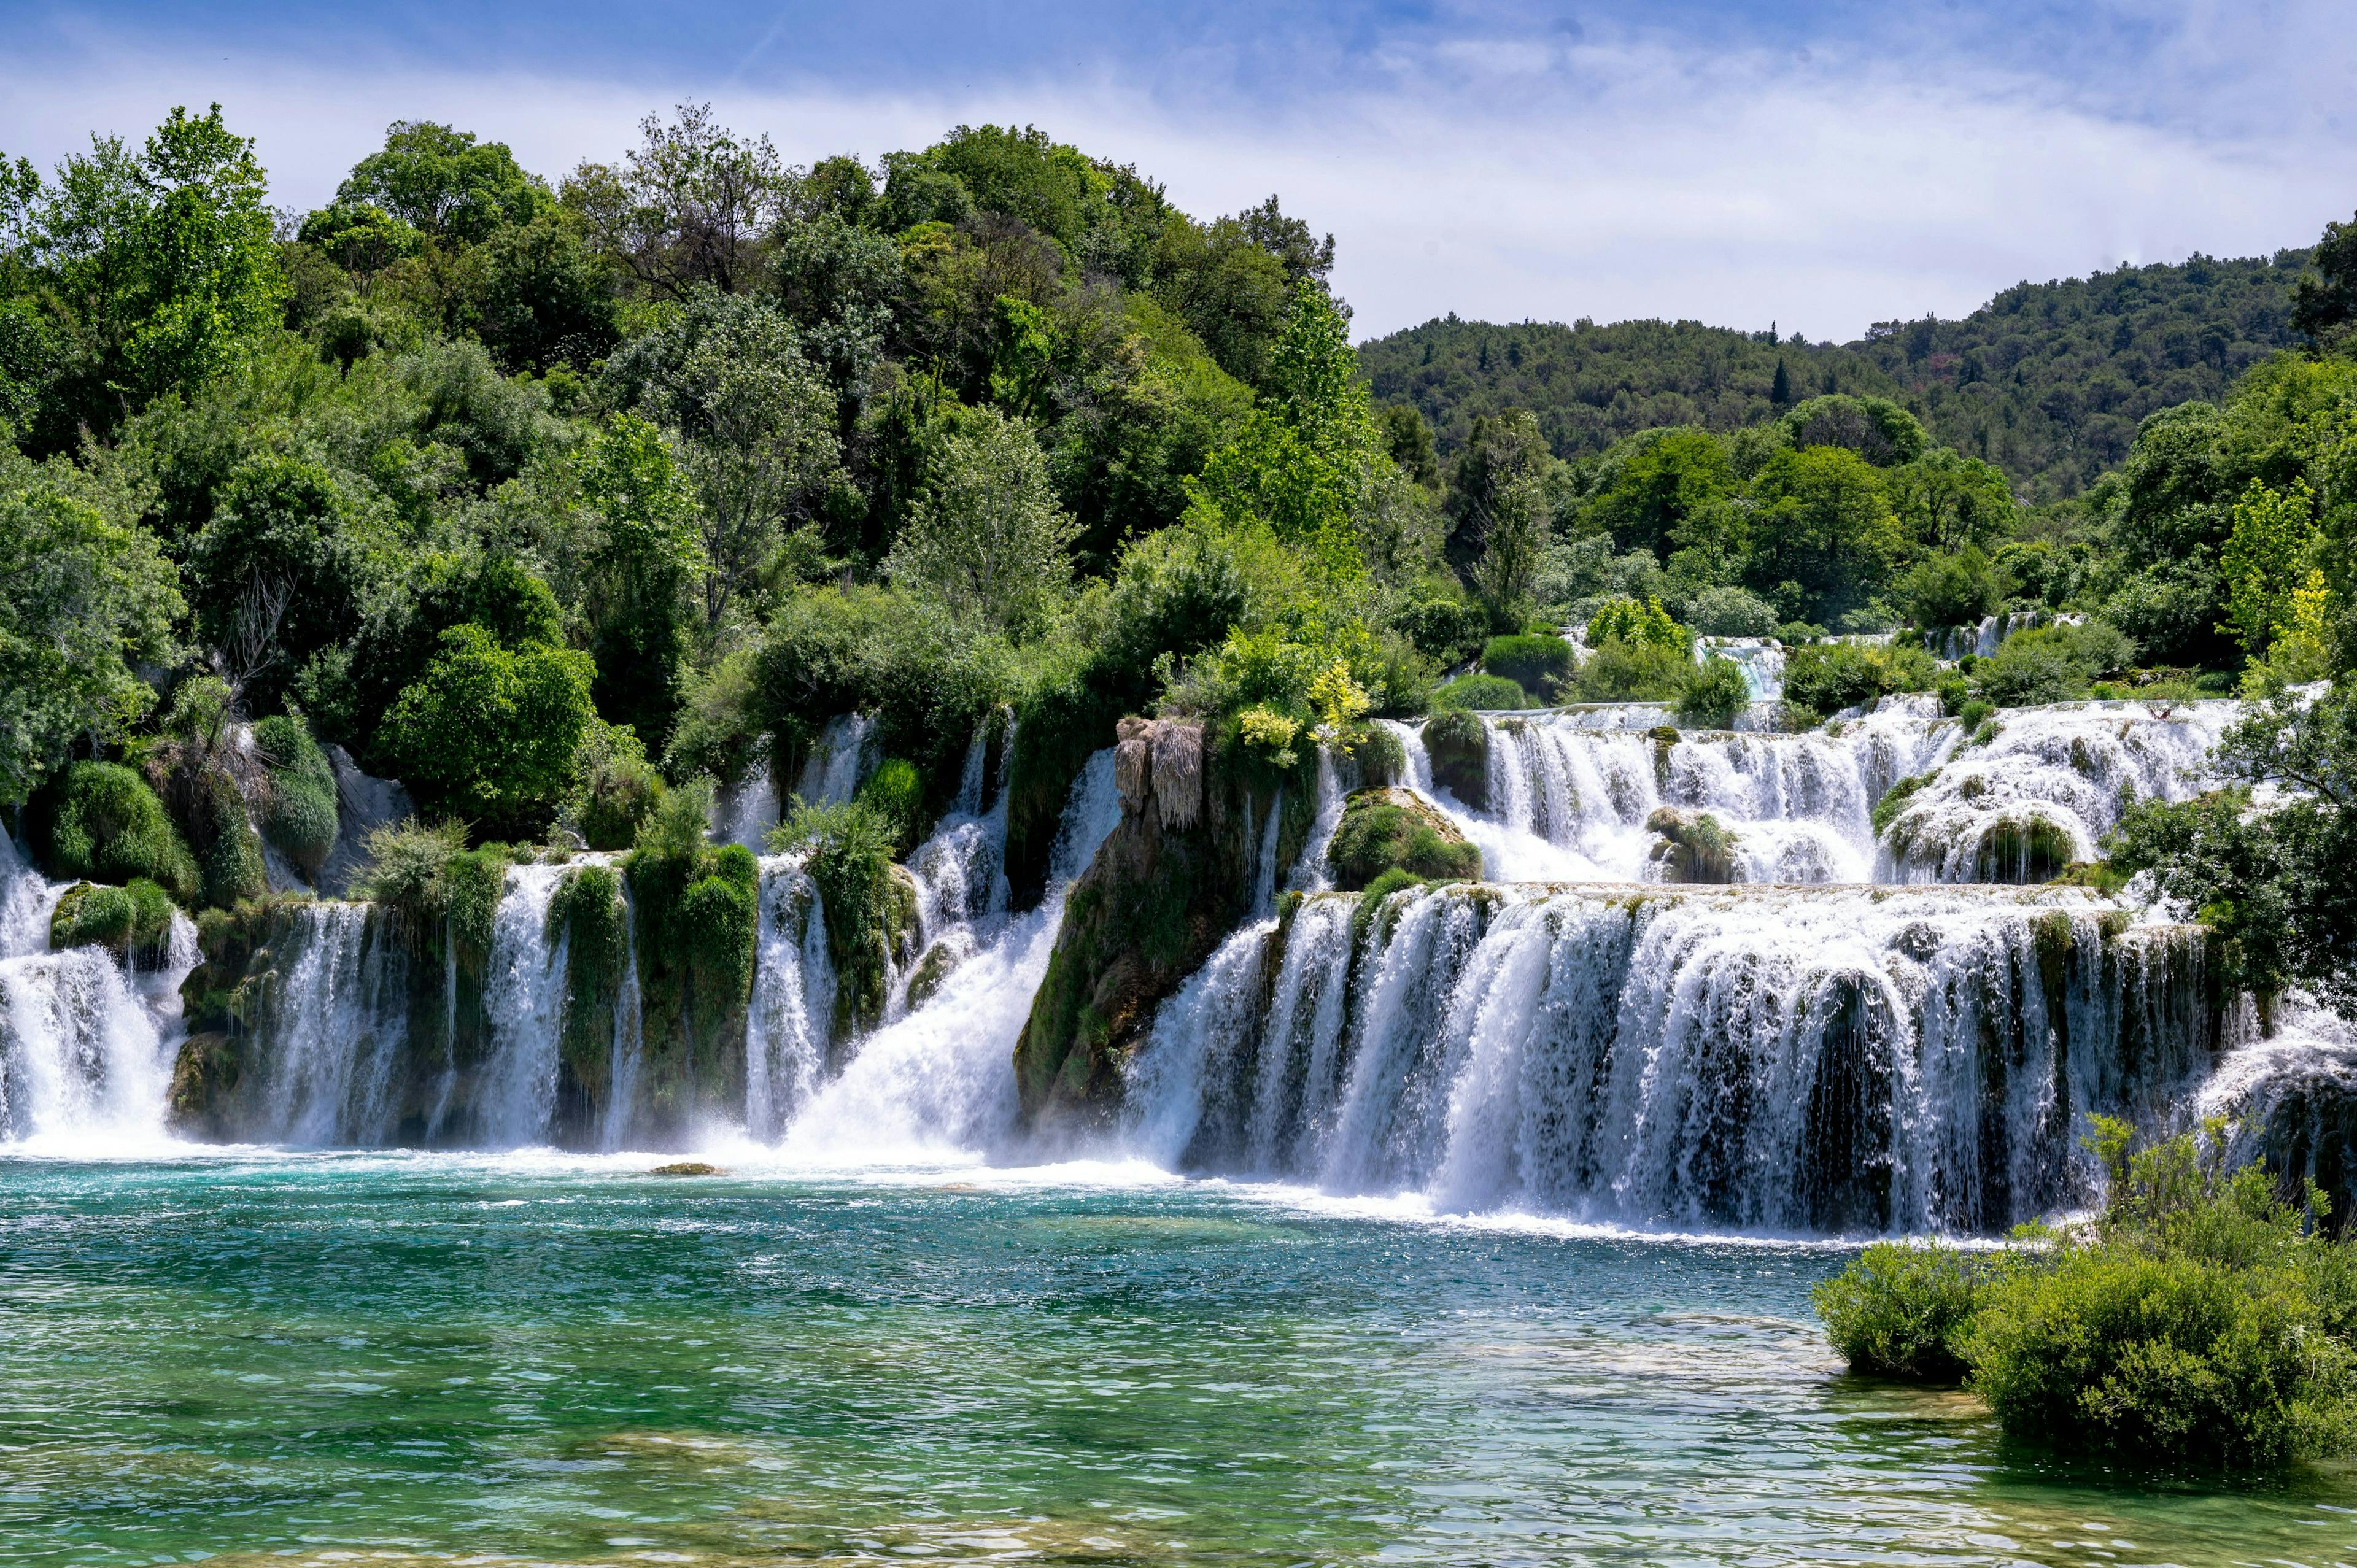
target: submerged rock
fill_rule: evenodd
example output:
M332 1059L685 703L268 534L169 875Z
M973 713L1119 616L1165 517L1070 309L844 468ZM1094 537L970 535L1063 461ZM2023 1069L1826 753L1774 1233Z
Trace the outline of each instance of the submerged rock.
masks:
M1378 788L1360 790L1349 798L1327 854L1338 889L1360 892L1388 871L1399 870L1426 880L1471 879L1481 875L1480 852L1437 810L1404 789Z

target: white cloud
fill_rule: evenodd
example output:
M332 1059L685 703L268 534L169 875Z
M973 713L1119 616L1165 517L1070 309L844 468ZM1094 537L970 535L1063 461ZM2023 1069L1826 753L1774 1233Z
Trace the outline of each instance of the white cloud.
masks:
M1235 209L1270 193L1340 242L1336 284L1354 304L1361 333L1388 331L1450 310L1477 319L1684 317L1846 339L1878 318L1965 312L2007 284L2190 253L2245 254L2306 242L2357 199L2335 149L2302 138L2209 134L2096 105L2030 79L1788 53L1681 53L1644 41L1481 37L1469 29L1444 54L1384 52L1377 86L1266 108L1197 108L1141 93L1117 76L899 92L747 90L683 80L673 88L255 59L164 59L91 48L38 73L16 70L0 102L0 145L46 161L79 143L86 127L139 134L172 102L222 100L236 127L257 135L281 202L316 205L394 117L443 118L511 144L525 165L554 176L582 157L613 157L632 141L637 118L678 98L710 96L728 124L769 132L790 157L920 145L960 120L1032 121L1092 151L1136 163L1197 213Z

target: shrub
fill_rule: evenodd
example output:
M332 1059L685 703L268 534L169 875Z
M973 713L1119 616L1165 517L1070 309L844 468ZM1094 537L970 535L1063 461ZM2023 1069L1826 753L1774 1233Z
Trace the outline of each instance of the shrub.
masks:
M364 841L365 862L353 881L350 891L355 898L379 903L422 920L438 919L445 907L444 871L451 857L466 850L467 832L458 823L445 822L427 826L411 819L373 829Z
M1394 614L1392 625L1421 653L1445 667L1465 661L1480 646L1489 619L1482 607L1469 602L1436 596L1404 603Z
M1983 699L2001 706L2026 706L2085 697L2093 681L2124 671L2136 656L2136 644L2106 622L2095 621L2082 625L2030 628L2007 639L1993 657L1977 661L1969 674L1973 687Z
M630 848L636 841L640 825L663 799L667 789L632 727L590 719L575 758L575 779L557 817L561 823L577 834L592 850L613 851Z
M1917 627L1931 628L1975 625L1998 607L2004 596L1986 555L1969 543L1956 553L1932 557L1917 564L1896 585L1909 617Z
M1678 718L1710 728L1727 728L1751 703L1749 685L1741 667L1733 660L1714 657L1692 668L1685 676L1674 705Z
M1430 758L1435 787L1451 790L1465 804L1479 809L1487 803L1487 731L1480 719L1463 710L1445 710L1436 713L1424 727L1423 737Z
M1580 667L1576 682L1577 698L1586 702L1674 701L1683 690L1693 662L1683 646L1656 641L1632 641L1615 638L1596 645Z
M335 845L339 826L336 782L331 767L302 720L284 714L264 718L254 726L255 746L268 780L261 828L265 838L314 882Z
M543 827L572 780L576 751L594 714L589 694L594 668L586 654L534 642L509 650L486 628L469 623L443 633L441 650L418 681L405 689L382 720L381 746L425 802L478 819L493 832L530 834Z
M1551 700L1571 675L1575 652L1570 642L1553 635L1523 635L1490 639L1481 654L1482 671L1489 675L1504 677L1543 702Z
M61 877L122 884L144 877L185 904L198 896L199 878L196 860L172 822L159 798L140 775L129 768L97 761L70 764L36 800L36 840L49 870Z
M1787 658L1783 678L1784 699L1822 717L1869 703L1889 693L1932 690L1939 673L1934 660L1923 650L1876 644L1817 643L1794 649Z
M1396 734L1379 725L1370 726L1353 748L1362 783L1369 788L1406 783L1408 768L1405 746Z
M914 765L903 758L887 757L859 789L856 799L879 817L892 834L896 855L906 852L920 841L925 830L924 783Z
M1874 832L1878 837L1885 832L1910 799L1935 776L1931 773L1901 779L1887 789L1872 809L1870 815Z
M1432 695L1435 709L1476 710L1521 710L1532 705L1528 695L1521 684L1504 676L1484 673L1462 676L1439 687Z
M1684 653L1691 642L1691 635L1671 618L1657 597L1640 603L1631 597L1609 600L1596 610L1587 624L1586 638L1590 648L1599 648L1609 640L1663 648Z
M770 833L770 848L779 853L806 850L808 871L818 891L838 978L838 1018L852 1024L880 1017L895 918L892 858L897 840L892 823L872 805L857 800L835 805L812 805L796 798L790 817Z
M1854 1371L1918 1381L1959 1381L1969 1369L1962 1343L1988 1271L1979 1261L1950 1248L1879 1241L1869 1246L1839 1274L1815 1286L1812 1299L1835 1347Z
M1721 637L1770 637L1777 633L1778 622L1775 608L1759 596L1738 586L1717 586L1702 589L1688 601L1685 609L1685 623L1696 634Z

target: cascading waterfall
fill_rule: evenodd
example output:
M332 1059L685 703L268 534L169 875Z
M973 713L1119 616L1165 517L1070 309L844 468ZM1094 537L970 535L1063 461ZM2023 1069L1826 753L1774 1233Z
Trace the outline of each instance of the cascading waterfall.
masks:
M760 864L759 930L752 998L748 1012L746 1050L747 1131L758 1142L774 1142L815 1092L825 1072L828 1043L826 1020L833 1015L834 985L819 891L796 854L765 857Z
M599 1129L600 1146L608 1152L625 1147L634 1121L638 1079L643 1056L643 999L638 964L636 906L626 877L620 883L625 909L625 942L614 1010L608 1077L608 1093Z
M1781 697L1785 651L1781 642L1771 638L1697 637L1693 652L1698 664L1715 658L1734 662L1742 672L1752 703L1774 702Z
M1012 889L1004 869L1016 728L1010 715L1001 731L1000 763L996 779L986 777L993 725L979 726L963 760L958 793L931 835L907 858L918 889L918 955L908 974L894 973L890 1016L905 1012L911 987L934 988L951 971L998 938L1012 901Z
M549 911L565 867L532 865L509 867L503 895L495 908L485 999L492 1042L476 1097L479 1142L490 1146L526 1146L545 1141L555 1107L566 972L567 938L550 941Z
M49 924L58 902L69 885L49 882L32 868L7 834L0 832L0 960L47 951L49 941Z
M2118 934L2103 905L2077 890L1920 889L1866 897L1831 890L1669 890L1636 897L1608 889L1465 886L1400 892L1363 924L1354 897L1306 899L1278 937L1268 923L1240 932L1163 1011L1128 1070L1133 1129L1141 1151L1192 1169L1301 1181L1348 1193L1417 1193L1445 1210L1537 1209L1615 1224L1784 1231L1990 1230L2079 1197L2088 1173L2069 1154L2087 1114L2177 1103L2209 1069L2222 1036L2201 984L2202 940L2181 927Z
M269 1045L261 1058L258 1134L271 1141L310 1146L374 1145L390 1139L395 1119L393 1091L407 1041L406 952L369 904L323 901L289 906L276 917L288 929L277 977L268 989L253 1032Z
M739 844L759 853L766 847L769 833L781 820L781 806L767 761L755 763L737 785L719 790L715 797L713 835L716 843Z
M802 799L813 804L839 804L851 800L875 762L872 753L874 722L867 714L854 713L834 717L822 728L804 763L796 791Z
M1683 731L1666 735L1631 733L1615 718L1599 725L1587 710L1483 717L1488 751L1486 798L1469 802L1432 787L1429 757L1413 726L1392 725L1409 753L1409 786L1429 797L1483 853L1485 875L1496 881L1643 881L1652 876L1657 838L1647 824L1662 806L1713 814L1732 835L1740 881L1770 883L2043 881L2070 860L2092 858L2128 798L2185 799L2204 784L2204 755L2233 716L2233 703L2082 703L2001 713L1985 744L1938 712L1936 699L1887 698L1872 714L1799 734ZM1878 839L1871 811L1891 788L1921 779Z
M1286 880L1290 891L1322 891L1333 886L1327 854L1340 823L1348 795L1358 786L1359 769L1354 758L1321 743L1318 747L1314 816L1306 842ZM1268 852L1273 858L1275 850L1272 844Z
M1050 862L1048 896L1038 908L1007 920L996 940L950 972L929 1000L861 1041L856 1055L790 1123L782 1146L793 1157L828 1164L964 1157L1000 1146L1014 1128L1017 1107L1011 1057L1057 939L1066 891L1120 820L1120 800L1114 779L1114 752L1110 748L1093 755L1072 787Z

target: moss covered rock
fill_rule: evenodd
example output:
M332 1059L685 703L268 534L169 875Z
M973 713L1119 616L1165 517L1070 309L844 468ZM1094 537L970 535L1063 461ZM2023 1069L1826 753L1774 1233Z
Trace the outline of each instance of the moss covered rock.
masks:
M198 862L155 789L133 768L109 763L80 762L69 766L32 802L32 836L37 853L53 875L124 885L136 878L150 881L179 902L193 903L200 891Z
M1250 757L1237 736L1183 726L1124 721L1121 740L1143 744L1145 766L1116 769L1125 788L1123 818L1071 891L1054 950L1015 1054L1022 1113L1034 1127L1073 1128L1103 1123L1119 1106L1121 1064L1151 1023L1155 1009L1250 911L1260 841L1280 779ZM1281 779L1286 809L1279 816L1278 863L1289 865L1304 846L1314 811L1316 757L1304 748L1299 763ZM1159 761L1165 743L1171 745L1172 767Z
M1392 729L1378 725L1370 726L1352 751L1362 785L1367 788L1377 788L1410 782L1405 745Z
M253 733L255 750L265 774L261 829L267 841L315 884L336 843L339 828L336 780L327 758L300 719L275 714L256 724Z
M91 945L102 946L119 958L152 962L167 946L174 911L173 902L159 886L145 879L135 879L125 886L118 887L82 882L65 892L52 913L49 937L53 951Z
M1397 870L1425 880L1474 879L1481 874L1481 856L1448 819L1426 801L1399 788L1361 789L1348 799L1327 855L1337 886L1348 892L1366 888L1387 872Z
M1478 809L1487 806L1488 734L1480 717L1469 712L1453 711L1436 714L1424 727L1424 740L1431 763L1435 786L1448 790L1468 806Z
M1709 813L1666 807L1656 809L1648 819L1647 829L1658 836L1651 853L1651 862L1661 869L1660 881L1674 884L1725 885L1741 880L1735 852L1737 838Z

